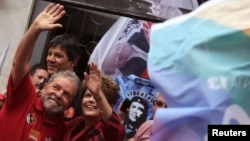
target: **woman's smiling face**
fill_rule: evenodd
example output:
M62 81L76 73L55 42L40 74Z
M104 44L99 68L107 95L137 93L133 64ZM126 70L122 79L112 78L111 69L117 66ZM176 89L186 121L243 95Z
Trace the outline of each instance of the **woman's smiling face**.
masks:
M84 95L82 99L82 111L84 116L86 117L99 118L100 116L100 110L97 105L96 101L93 96L89 90L86 90Z

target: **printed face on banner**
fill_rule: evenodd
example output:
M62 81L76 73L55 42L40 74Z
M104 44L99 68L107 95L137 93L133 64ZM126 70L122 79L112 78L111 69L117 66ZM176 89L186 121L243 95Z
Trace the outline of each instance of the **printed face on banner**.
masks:
M148 78L147 69L147 56L149 49L149 36L151 25L154 23L150 22L147 22L134 19L130 19L120 35L118 35L118 39L113 45L109 47L108 51L104 58L101 69L102 69L103 73L114 76L121 75L127 76L133 74L140 77L147 78Z

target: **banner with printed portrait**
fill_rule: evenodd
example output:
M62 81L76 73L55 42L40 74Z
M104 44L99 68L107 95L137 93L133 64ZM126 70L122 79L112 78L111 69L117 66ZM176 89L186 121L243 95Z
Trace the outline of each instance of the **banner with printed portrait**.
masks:
M148 78L147 67L147 62L149 47L149 34L151 26L153 23L130 18L120 17L117 21L104 36L98 44L93 52L90 57L89 62L95 62L98 66L103 74L109 75L117 82L120 87L120 99L118 99L117 104L113 107L115 112L118 113L118 109L121 103L126 99L130 101L131 105L128 105L129 111L127 115L124 120L124 125L126 129L126 133L132 132L136 132L140 125L147 120L152 119L152 108L153 100L156 94L156 90Z
M90 57L89 62L93 62L97 63L102 72L103 73L114 77L119 75L123 75L127 76L128 75L133 74L140 77L145 77L143 76L146 72L147 64L147 54L149 50L149 33L151 26L154 23L124 17L120 17L116 22L103 37L94 50Z
M97 64L101 71L101 73L112 76L117 83L119 84L121 97L117 103L114 107L114 111L118 113L118 109L120 104L126 99L130 100L129 112L124 121L124 125L126 129L126 133L132 132L136 132L140 125L145 121L153 118L152 108L153 102L156 96L157 90L152 84L150 79L149 79L147 66L148 54L150 47L149 43L150 41L150 37L151 26L155 23L138 19L129 18L125 17L120 17L113 25L105 34L99 42L93 51L89 59L89 62L93 62ZM155 14L163 16L169 19L183 14L175 5L191 8L194 0L184 2L180 1L172 0L172 5L167 5L170 3L164 0L163 0L161 1L153 1L152 10ZM166 3L165 7L156 2Z

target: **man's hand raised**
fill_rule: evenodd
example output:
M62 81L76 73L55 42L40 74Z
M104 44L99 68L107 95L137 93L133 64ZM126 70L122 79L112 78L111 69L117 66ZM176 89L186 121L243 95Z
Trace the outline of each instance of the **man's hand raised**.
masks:
M56 28L62 27L62 25L58 23L56 23L59 19L63 17L65 14L64 6L59 4L53 4L51 3L37 16L32 25L33 27L40 31L48 30Z

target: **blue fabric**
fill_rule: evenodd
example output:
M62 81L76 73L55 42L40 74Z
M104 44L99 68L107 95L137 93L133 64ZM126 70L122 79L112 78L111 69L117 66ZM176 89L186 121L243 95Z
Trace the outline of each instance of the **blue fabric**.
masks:
M145 112L146 117L145 121L153 118L153 114L152 110L153 104L153 100L155 99L157 91L155 88L148 79L141 78L135 75L131 75L127 76L117 76L115 79L118 84L119 84L120 88L120 93L121 97L118 101L116 105L114 107L114 111L117 112L118 112L118 107L122 101L126 99L127 97L130 101L131 100L135 97L139 97L143 99L146 102L142 104L146 107L148 107L146 113ZM137 128L133 130L126 128L126 133L137 131ZM125 117L125 124L126 122L126 118L128 118L129 117Z
M250 1L244 0L219 0L217 1L211 1L200 7L192 13L166 22L153 25L151 35L150 49L148 55L148 67L150 80L154 86L161 91L169 106L167 109L161 110L156 113L152 139L154 141L180 141L184 140L197 141L201 141L207 139L207 124L250 124L249 114L250 115L249 101L250 79L250 60L249 56L250 52L250 36L249 11Z

